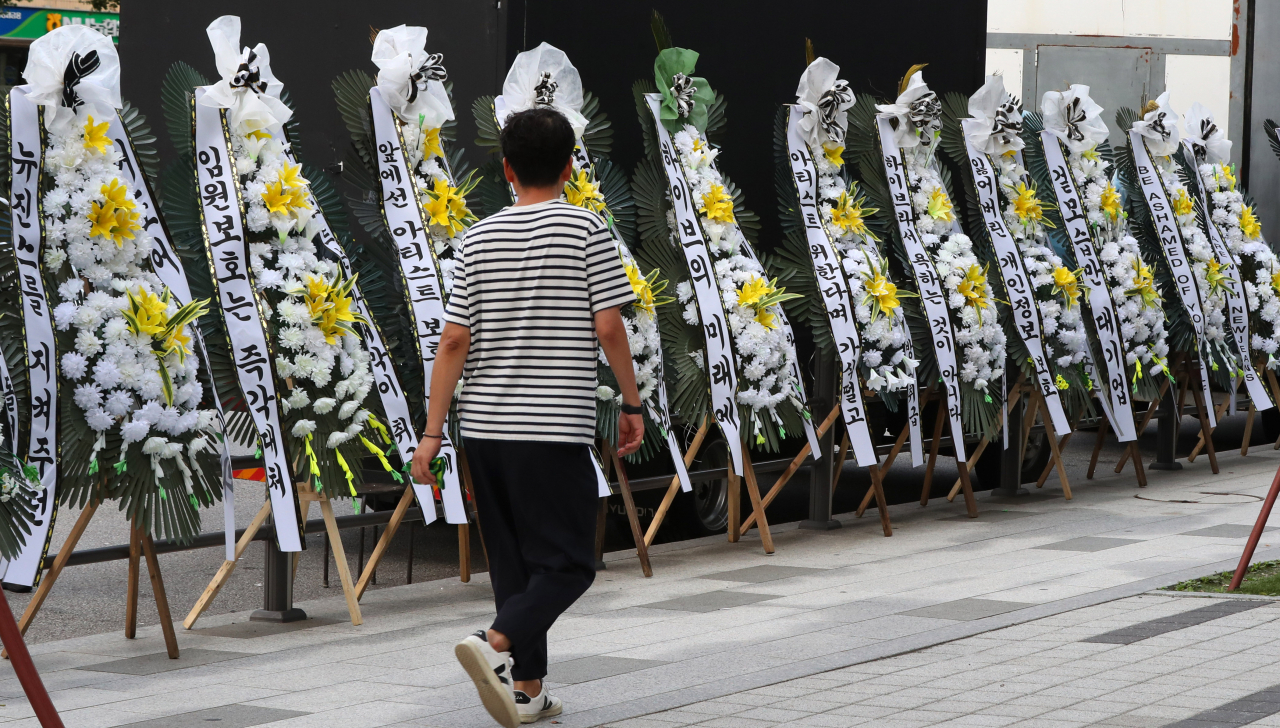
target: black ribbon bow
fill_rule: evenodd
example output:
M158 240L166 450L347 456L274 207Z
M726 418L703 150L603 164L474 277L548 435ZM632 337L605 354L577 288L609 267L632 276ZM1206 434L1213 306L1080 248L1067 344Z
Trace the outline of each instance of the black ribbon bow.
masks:
M1217 132L1218 128L1213 120L1208 118L1200 120L1200 133L1198 138L1192 140L1192 147L1196 157L1199 162L1203 162L1207 156L1207 143L1211 136Z
M1009 145L1019 136L1023 129L1023 124L1018 105L1012 98L1007 97L997 109L992 125L992 134L1002 145Z
M437 81L444 82L447 78L447 72L442 62L443 58L443 53L429 54L423 63L410 77L410 86L408 100L410 104L415 102L420 91L425 91L427 84L431 81Z
M840 106L853 102L853 93L845 80L838 80L833 87L824 92L817 103L820 115L819 121L823 130L831 141L837 144L842 144L845 136L845 129L839 125L838 120L841 113Z
M550 106L554 104L555 98L555 94L558 88L558 84L553 80L549 71L544 71L541 75L540 79L534 90L535 97L534 102L540 106Z
M940 101L935 93L930 90L909 105L908 116L913 125L922 131L928 130L939 126L942 112Z
M247 60L241 63L230 81L231 88L248 88L258 93L265 93L269 84L262 80L260 70L256 63L257 57L255 51L249 50Z
M1166 125L1167 112L1163 111L1158 111L1154 120L1149 123L1151 128L1160 135L1161 139L1167 141L1170 137L1173 130Z
M1067 106L1064 113L1067 138L1072 141L1079 142L1084 141L1085 138L1081 126L1087 119L1086 112L1081 108L1082 104L1081 99L1075 97Z
M697 89L693 84L692 79L681 73L677 73L672 78L672 86L670 90L677 106L678 117L688 117L696 104L693 97Z
M96 49L82 56L78 53L73 53L64 72L64 78L62 94L62 102L64 106L74 110L84 103L75 90L80 81L98 69L102 65Z

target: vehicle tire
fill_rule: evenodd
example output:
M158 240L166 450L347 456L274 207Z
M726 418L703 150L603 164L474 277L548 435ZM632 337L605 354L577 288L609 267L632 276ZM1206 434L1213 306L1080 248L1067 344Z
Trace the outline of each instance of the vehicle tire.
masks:
M728 517L727 499L728 487L728 479L723 479L695 482L690 493L681 493L677 500L684 515L683 519L691 536L696 537L726 532ZM721 438L705 445L697 464L697 469L712 469L725 467L728 462L727 446Z

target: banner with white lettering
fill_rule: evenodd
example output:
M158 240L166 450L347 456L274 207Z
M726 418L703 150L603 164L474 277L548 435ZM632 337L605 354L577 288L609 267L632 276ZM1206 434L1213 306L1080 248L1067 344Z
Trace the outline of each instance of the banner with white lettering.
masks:
M1036 383L1050 414L1055 429L1060 432L1069 432L1071 428L1063 408L1044 348L1042 334L1043 326L1033 292L1033 287L1019 247L1005 224L998 197L999 188L990 157L968 141L971 127L982 126L976 119L966 119L961 122L965 133L967 151L981 210L986 226L986 230L993 244L1013 315L1015 328L1028 350L1034 367Z
M1227 291L1228 307L1228 323L1232 331L1244 376L1244 381L1251 400L1258 410L1270 409L1275 406L1265 385L1256 371L1250 349L1249 309L1236 259L1221 236L1221 232L1212 218L1212 211L1203 181L1198 181L1196 187L1206 223L1207 234L1216 257L1223 266L1226 278L1223 282ZM1182 142L1184 153L1194 166L1196 158L1190 143L1185 138Z
M5 583L36 587L41 577L41 565L48 549L57 512L58 461L60 454L58 426L59 395L56 346L50 309L41 272L44 238L42 224L40 184L43 162L40 108L29 99L30 85L12 88L9 94L11 207L12 234L22 297L30 404L30 429L25 460L39 471L40 491L37 496L31 530L18 557L9 564L4 576ZM20 443L14 442L15 452L19 452Z
M404 150L404 142L394 115L378 88L370 89L370 103L382 196L381 205L386 226L397 249L400 264L401 284L408 293L410 312L416 327L417 348L422 360L425 395L429 400L432 371L444 323L443 283L436 266L431 242L419 202L421 195L415 176L410 172ZM445 460L445 481L439 484L447 523L462 524L468 521L457 464L458 460L446 420L439 457ZM428 486L414 483L415 493L424 512L435 508L433 494Z
M854 304L840 259L823 224L817 204L817 176L810 149L799 127L799 122L805 112L800 106L791 106L787 132L788 154L812 263L841 365L840 405L856 463L863 468L878 463L866 416L858 370L861 353L861 342L854 318ZM820 451L814 450L815 459L820 456Z
M668 132L659 119L661 98L658 94L648 94L645 98L653 117L662 159L669 185L669 193L679 234L680 245L686 259L697 306L705 337L705 368L710 384L712 412L724 435L735 472L743 473L742 439L736 401L737 382L736 373L736 353L732 344L721 297L711 266L709 253L691 199L690 188Z
M905 166L890 123L892 116L883 114L876 116L887 182L899 230L929 323L930 334L934 342L934 351L945 390L945 398L957 460L966 460L955 339L945 293L935 267L920 239L914 223Z
M1078 265L1083 269L1083 280L1089 290L1088 303L1103 355L1102 373L1099 377L1090 358L1085 359L1086 370L1093 382L1104 381L1108 395L1098 397L1120 443L1137 439L1130 393L1126 376L1126 356L1119 324L1120 320L1100 263L1078 187L1065 158L1060 140L1049 132L1041 132L1041 140L1057 204Z
M171 238L162 218L148 177L142 168L126 126L117 112L109 121L108 135L122 154L118 166L127 183L134 191L134 199L139 208L142 227L152 239L151 261L153 270L164 286L169 289L180 307L189 303L192 297L182 264L172 245ZM225 419L220 395L218 394L199 325L192 325L189 329L193 336L196 349L209 376L221 444L219 455L224 515L225 552L226 560L235 561L236 525L235 517L234 484L229 451L225 436Z
M215 287L239 381L249 411L257 427L279 549L285 552L302 551L302 519L281 428L273 356L261 315L249 259L249 246L244 225L244 213L223 111L198 103L206 90L198 86L193 97L196 175L206 251L213 269Z
M1174 281L1175 288L1194 330L1200 369L1200 380L1210 428L1217 426L1208 374L1209 352L1204 335L1204 301L1186 254L1181 234L1159 172L1152 161L1142 135L1136 130L1129 131L1136 172L1146 204L1151 215L1153 228L1160 240L1160 246Z

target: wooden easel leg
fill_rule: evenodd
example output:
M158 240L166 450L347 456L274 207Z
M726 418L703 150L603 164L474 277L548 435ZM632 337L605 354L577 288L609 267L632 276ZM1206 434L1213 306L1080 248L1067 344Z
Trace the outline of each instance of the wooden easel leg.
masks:
M140 544L138 540L138 533L136 529L131 529L130 535L128 573L125 635L126 639L132 639L136 637L139 572Z
M1251 438L1253 424L1256 413L1256 409L1254 404L1251 400L1247 416L1243 438L1242 448L1240 453L1242 457L1247 456Z
M946 399L941 397L938 400L938 407L923 484L920 501L920 506L927 506L930 497L933 475L940 446L940 442L942 435L943 424L947 416Z
M603 445L612 461L619 480L619 486L636 548L637 556L640 562L643 574L647 578L652 576L652 570L643 534L624 465L611 444L605 441Z
M270 501L265 501L260 509L235 545L235 551L236 561L225 561L188 614L183 623L184 629L191 629L201 615L208 607L228 580L238 564L238 559L254 538L271 511Z
M1202 430L1198 438L1198 442L1188 457L1188 462L1194 462L1195 459L1205 447L1205 435ZM1215 420L1220 421L1230 405L1230 398L1236 395L1233 393L1229 393L1227 398L1215 409Z
M1097 434L1086 476L1087 479L1093 479L1100 452L1104 443L1107 431L1109 428L1109 422L1104 415L1100 420ZM1123 460L1119 466L1123 468Z
M743 447L744 477L749 496L765 553L770 554L774 553L775 549L769 526L766 518L765 509L758 486L753 465L750 458L749 449L744 442Z
M883 478L883 473L890 468L904 445L908 436L910 427L909 423L904 426L884 463L878 466L881 479ZM875 494L873 488L868 490L855 513L855 517L861 518L865 511L869 506Z
M141 530L137 529L140 534L138 538L146 559L151 583L167 652L170 659L179 659L179 651L164 585L157 557L154 551L153 540L150 535L141 535Z
M774 484L764 496L762 500L765 509L769 506L794 474L800 468L811 453L811 448L807 442L784 471L780 475ZM840 410L838 405L816 430L817 437L821 438L833 424ZM750 529L755 522L755 515L753 512L744 520L740 530L743 534ZM841 468L844 460L843 454L839 461ZM848 444L847 434L845 443Z
M1142 421L1136 431L1139 437L1145 431L1159 406L1160 402L1169 388L1170 383L1166 378L1159 390L1159 393L1156 399L1150 402ZM1130 450L1126 448L1115 468L1115 473L1121 473L1124 466L1130 456Z
M1051 456L1056 465L1065 500L1071 500L1073 496L1063 463L1057 435L1046 405L1040 407L1041 417L1046 430L1046 437L1051 449ZM1037 391L1032 395L1038 399L1042 399L1042 395ZM1043 478L1037 483L1037 487L1043 487Z
M471 571L470 554L471 550L470 539L470 531L469 524L458 524L457 528L459 555L459 578L462 583L469 583L471 579Z
M389 546L403 519L414 499L414 493L411 485L407 485L401 499L397 504L386 527L379 539L356 585L356 600L361 599L378 565Z
M850 446L850 439L847 430L846 431L835 462L835 467L832 474L832 497L834 497L834 493L838 485L848 453Z
M87 527L99 504L90 502L85 508L73 526L52 565L41 581L34 596L28 604L19 622L19 631L24 635L40 609Z
M1062 451L1072 438L1080 418L1080 413L1075 418L1071 423L1071 431L1062 436L1058 442L1058 450ZM1052 458L1045 466L1037 480L1036 487L1041 488L1045 483L1057 460Z
M1129 450L1134 461L1135 469L1135 474L1140 488L1146 487L1147 481L1144 468L1139 450L1137 440L1130 442Z
M1201 426L1201 431L1205 441L1207 454L1211 465L1211 469L1214 474L1218 474L1219 470L1214 447L1212 441L1212 430L1209 425L1207 415L1207 409L1203 394L1199 388L1195 388L1193 393L1197 408L1197 413Z
M972 489L967 463L959 458L956 458L956 464L960 472L962 481L962 489L966 506L967 513L970 518L976 518L978 514L975 495Z
M674 476L644 537L645 547L651 546L661 524L664 520L677 492L680 488L679 476ZM703 420L694 438L683 457L686 468L690 467L709 430L709 419L705 414Z
M473 522L482 548L482 554L485 560L486 571L489 563L487 552L487 547L483 538L483 529L480 523L474 487L469 467L469 462L465 449L458 449L458 453L461 470L461 479L467 506L468 516ZM470 527L466 530L467 548L467 557L468 579L470 571Z
M739 475L734 468L732 458L729 456L727 466L728 473L727 514L728 522L727 527L729 543L735 543L740 540L741 532L740 528L741 522L740 506L741 486Z
M883 532L886 537L892 536L892 528L887 508L887 502L883 491L881 470L879 465L872 465L868 468L872 483L871 491L874 495L879 513Z
M361 625L363 621L359 604L352 581L349 567L333 511L331 501L326 497L322 496L319 501L326 529L329 535L335 557L336 564L353 626Z

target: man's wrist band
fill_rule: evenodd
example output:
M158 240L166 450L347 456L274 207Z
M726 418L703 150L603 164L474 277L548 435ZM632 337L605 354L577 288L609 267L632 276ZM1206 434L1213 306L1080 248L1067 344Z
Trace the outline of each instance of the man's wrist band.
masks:
M629 415L638 415L642 414L643 410L641 405L632 405L625 403L621 403L619 406L622 413Z
M424 433L424 437L434 439L443 440L444 436L443 434L437 435L433 435Z

